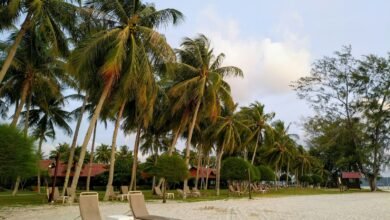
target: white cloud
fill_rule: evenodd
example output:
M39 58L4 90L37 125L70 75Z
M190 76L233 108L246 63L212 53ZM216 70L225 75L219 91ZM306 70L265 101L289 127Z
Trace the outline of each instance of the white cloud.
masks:
M287 22L286 25L279 25L276 29L277 34L284 40L276 41L269 37L257 38L241 34L238 22L232 19L228 20L220 18L212 8L207 8L201 14L199 22L199 32L203 33L211 39L215 52L219 53L222 52L226 54L226 59L223 65L232 65L240 67L244 72L244 79L227 79L232 87L232 92L235 100L241 104L246 104L256 99L263 95L274 94L283 94L291 92L290 83L300 77L308 74L310 69L310 53L306 47L306 38L302 38L298 35L289 31L288 25L291 21ZM298 14L293 14L291 19L296 20L300 27L304 25Z

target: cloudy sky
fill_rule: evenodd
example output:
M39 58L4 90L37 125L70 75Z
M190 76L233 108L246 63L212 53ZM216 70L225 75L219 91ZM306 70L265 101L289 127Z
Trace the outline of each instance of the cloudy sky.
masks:
M221 0L196 1L192 0L150 0L158 9L167 8L174 8L180 10L185 16L185 21L179 25L161 30L173 47L178 47L183 37L195 37L198 33L202 33L209 37L216 52L222 52L226 54L225 65L234 65L240 67L244 72L244 79L229 79L235 101L242 105L246 105L257 100L266 105L266 111L272 111L276 113L276 118L291 124L291 132L300 135L303 143L305 135L300 125L303 118L313 113L304 101L299 100L289 86L291 82L309 73L311 62L324 56L329 56L344 45L352 45L353 53L357 56L371 53L379 55L386 55L390 46L390 13L388 13L390 2L384 0L380 1L352 0L298 0L294 1L288 0L271 1L261 0L247 0L243 1ZM97 143L111 143L112 125L108 125L107 129L101 123L98 128ZM69 142L70 138L58 133L58 138L53 142L45 143L45 152L53 148L58 142ZM132 148L134 141L133 135L127 136L120 134L118 138L118 145L126 144ZM87 122L86 120L79 136L83 137L86 131ZM78 104L69 103L69 110Z

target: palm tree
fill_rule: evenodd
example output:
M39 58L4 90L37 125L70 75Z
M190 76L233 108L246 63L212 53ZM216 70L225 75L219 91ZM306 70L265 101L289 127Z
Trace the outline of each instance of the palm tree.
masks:
M0 82L2 82L6 74L12 63L18 48L22 41L22 40L27 33L32 30L39 30L42 34L40 41L50 44L55 53L64 55L68 52L66 36L64 32L72 29L78 18L77 13L78 11L76 6L63 0L39 0L31 1L12 0L8 1L3 1L0 5L0 10L1 14L0 18L5 19L0 21L0 28L10 26L20 18L24 16L24 20L21 25L20 29L15 35L13 42L7 50L8 52L0 71Z
M218 118L216 124L209 127L208 132L212 133L214 138L217 140L217 159L216 172L217 170L216 179L216 193L218 197L220 193L220 174L222 158L223 153L227 152L231 153L241 147L242 147L242 142L241 137L243 132L250 132L249 128L245 125L242 119L238 113L234 113L236 106L232 109L224 108L224 112Z
M254 162L257 150L259 144L260 142L260 146L263 142L263 134L266 128L270 127L270 126L267 122L273 119L275 113L270 113L266 114L264 111L264 105L263 105L258 102L251 103L249 107L242 107L240 113L245 121L245 124L251 129L252 133L247 140L247 143L251 142L255 142L255 146L252 157L251 162L253 166Z
M65 100L63 96L57 97L53 97L49 94L45 96L42 95L34 98L33 104L34 108L29 110L29 124L33 129L33 136L39 139L39 143L38 148L37 155L40 155L42 151L42 145L43 141L47 141L46 137L54 139L56 135L55 127L59 128L66 132L69 135L73 132L68 123L71 120L70 113L63 109L65 105ZM38 193L40 193L40 170L38 166L37 185L38 189ZM25 115L25 112L21 114Z
M176 84L170 89L168 94L174 99L173 112L183 109L192 109L191 118L192 118L188 127L188 135L186 145L186 163L188 167L191 141L193 132L196 124L199 119L198 114L203 103L202 117L206 118L208 117L215 120L220 111L221 102L225 102L226 105L233 106L230 94L230 86L222 79L226 76L230 75L239 76L243 76L241 69L233 66L221 67L225 54L220 54L215 57L210 46L210 41L203 35L199 35L196 39L185 38L181 45L182 48L177 50L178 57L180 62L177 66L177 75ZM187 178L184 182L185 187L187 184Z
M84 159L87 144L91 136L93 126L100 114L103 105L113 88L117 83L121 84L121 88L128 94L134 89L141 88L145 94L146 88L154 80L153 73L149 64L149 59L156 61L173 61L175 58L171 50L164 37L153 29L171 23L175 24L182 18L182 14L178 11L173 9L167 9L158 11L151 5L146 5L137 0L130 2L128 1L122 2L102 0L92 0L87 2L87 6L96 11L97 18L101 18L104 23L110 24L107 30L100 31L92 35L90 39L84 41L75 49L70 62L77 77L82 81L88 78L96 79L93 84L88 84L89 81L81 83L86 90L100 87L101 91L93 116L90 122L88 130L83 142L80 162ZM72 190L73 192L76 188L81 170L81 163L79 163L74 177L72 183ZM139 95L139 101L146 103L148 100L143 96ZM70 202L74 201L72 196Z
M287 129L282 121L278 120L273 123L273 129L266 129L266 145L268 148L265 153L267 158L268 158L269 162L275 166L275 172L277 172L283 167L281 166L287 165L287 170L286 168L287 176L287 183L288 181L288 176L290 167L290 164L295 146L295 141L290 137L297 137L297 135L287 133L289 127L288 125ZM275 173L275 185L276 183L276 175Z
M75 111L77 112L75 115L77 119L78 117L77 121L74 134L72 141L69 155L67 164L73 164L74 156L77 143L77 139L78 137L79 131L83 117L86 107L88 99L88 95L85 95L83 99L83 101L80 111ZM71 170L71 166L67 166L66 174L65 177L64 184L62 192L62 196L65 196L66 190L68 186L69 178Z
M49 45L42 41L41 42L42 34L37 31L39 30L32 30L25 33L14 58L11 64L10 74L2 84L1 91L4 95L11 90L15 91L19 91L19 101L16 107L11 125L16 126L20 115L25 106L28 114L29 107L31 104L31 100L34 93L46 94L50 93L54 96L60 95L61 81L67 81L67 77L63 69L63 62L57 59L52 53Z
M99 163L108 164L109 164L110 160L111 152L111 148L110 146L105 144L102 144L96 148L95 157L95 161Z

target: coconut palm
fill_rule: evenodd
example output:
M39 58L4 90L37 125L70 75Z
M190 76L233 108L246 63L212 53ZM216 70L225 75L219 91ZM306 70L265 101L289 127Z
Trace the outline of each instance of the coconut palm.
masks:
M11 125L16 126L20 115L25 106L28 112L34 92L42 94L52 93L53 96L60 96L61 81L65 80L67 81L65 72L63 70L63 62L57 59L52 53L49 45L42 41L41 42L42 34L37 31L39 30L30 30L24 35L12 63L10 70L10 74L2 84L1 91L2 95L6 94L10 91L18 91L19 95L18 96L19 100L12 120Z
M186 164L189 165L189 158L191 141L194 129L196 124L199 120L198 113L202 111L201 118L210 118L214 121L219 114L222 102L228 106L233 106L233 102L230 95L230 87L222 78L232 75L235 76L243 76L241 69L231 66L222 67L222 63L225 56L224 54L214 55L213 50L210 45L210 42L205 35L200 35L196 39L185 38L181 45L181 49L177 50L179 61L177 68L176 84L174 84L168 93L173 100L173 112L188 108L192 109L191 116L191 121L188 127L188 135L186 145ZM184 182L185 187L187 184L187 178Z
M217 159L216 172L217 170L216 179L216 193L218 197L220 193L220 172L221 168L222 156L225 152L232 153L236 150L242 147L242 142L241 137L243 132L250 132L249 128L245 125L242 119L239 114L235 113L236 106L232 109L224 108L224 110L220 116L218 116L217 122L213 125L208 128L209 132L214 135L212 136L216 139L217 147Z
M54 139L56 135L56 131L55 127L59 128L69 135L73 132L68 123L71 120L70 113L63 109L66 103L64 97L54 97L50 94L47 95L41 95L37 97L34 97L33 108L29 110L29 119L28 117L30 127L33 127L33 134L39 141L37 154L40 155L42 151L42 145L43 141L47 141L46 137ZM40 169L38 169L37 182L38 191L40 194ZM28 113L24 112L21 114L24 115Z
M254 148L251 163L253 165L258 147L258 145L263 143L264 132L267 127L271 126L267 123L271 120L272 120L275 115L275 113L270 113L266 114L264 111L264 105L256 101L255 103L251 103L249 107L242 107L240 113L245 121L245 124L251 129L252 133L247 140L247 143L254 142L255 147Z
M78 11L76 6L63 0L13 0L9 1L2 1L0 4L1 20L0 25L0 29L11 26L13 23L17 22L18 18L24 17L24 21L22 23L20 28L15 35L11 45L7 50L7 54L0 71L0 82L2 82L8 70L12 64L15 54L25 35L32 30L39 30L42 34L40 41L50 44L54 53L65 55L68 51L66 37L64 32L72 29L77 19L77 13Z
M80 156L80 162L82 161L85 153L87 144L91 136L93 126L100 114L103 105L114 86L120 84L119 88L123 89L125 95L132 91L139 88L141 92L136 95L140 103L148 103L147 97L142 95L147 92L147 87L154 81L153 72L149 63L150 59L157 62L172 61L175 59L171 49L163 36L158 33L154 29L170 23L176 24L182 18L182 14L176 10L172 9L167 9L158 11L151 5L147 5L143 4L139 1L124 1L124 2L101 0L92 0L87 2L87 6L94 10L97 18L101 18L103 22L110 24L108 30L100 31L92 35L90 39L84 41L75 49L70 62L73 68L73 72L82 82L86 79L95 79L93 84L89 84L90 80L81 84L86 90L98 87L101 89L99 101L98 101L86 135L83 142L83 150ZM79 163L74 177L72 183L72 191L75 191L77 185L82 163Z
M287 133L289 126L285 127L284 123L279 120L273 123L273 129L266 129L266 143L267 149L265 155L268 159L268 162L275 167L275 172L277 172L285 165L287 166L286 170L287 174L287 183L288 181L288 177L290 166L290 162L291 162L295 146L295 142L291 137L297 137L297 135ZM275 176L275 184L276 182L276 174Z
M96 148L95 157L95 161L99 163L108 164L110 161L111 150L110 146L105 144L102 144Z

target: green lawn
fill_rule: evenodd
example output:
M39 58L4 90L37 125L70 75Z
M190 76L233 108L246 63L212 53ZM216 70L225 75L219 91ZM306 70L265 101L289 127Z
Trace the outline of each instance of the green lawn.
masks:
M40 195L35 192L29 191L23 191L18 193L17 196L12 196L10 191L8 192L0 192L0 207L11 206L38 205L47 204L47 199L45 194L40 194ZM340 194L339 189L322 189L300 188L286 188L284 189L275 190L273 189L268 192L264 194L258 193L253 193L253 198L270 197L294 196L303 195L308 195L331 194ZM241 198L248 198L248 194L241 196L229 196L227 190L221 190L221 195L217 197L214 190L201 190L202 196L198 198L188 198L184 200L178 197L177 191L167 191L175 193L175 201L184 202L192 202L212 200L219 200ZM159 199L152 195L150 190L143 190L144 195L146 200L154 200ZM349 190L341 193L370 192L367 190ZM100 200L104 195L104 191L98 191Z

